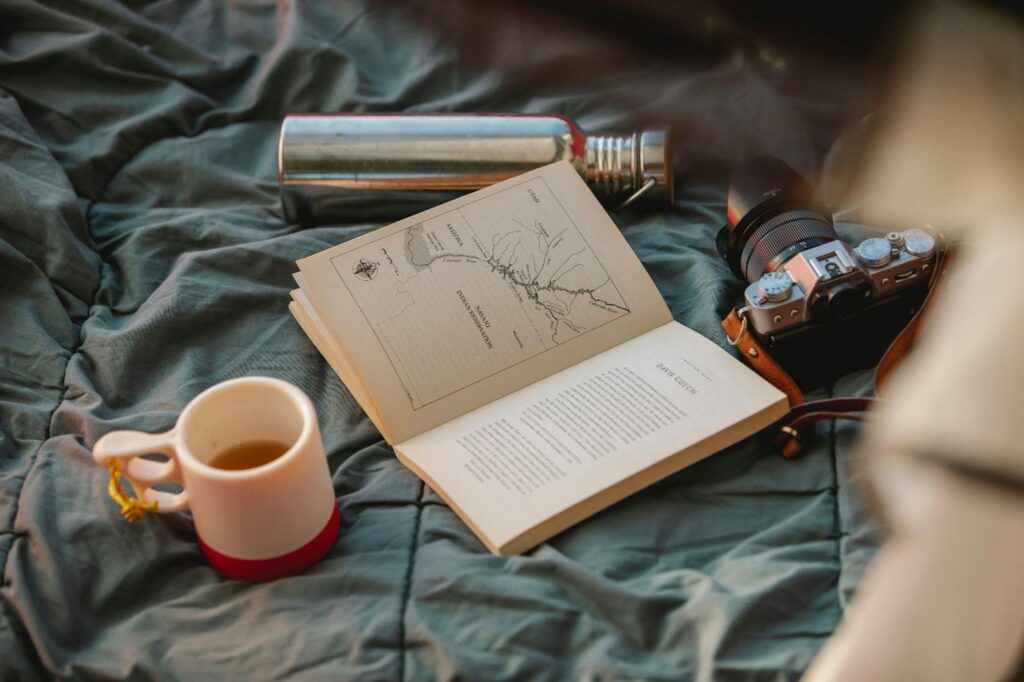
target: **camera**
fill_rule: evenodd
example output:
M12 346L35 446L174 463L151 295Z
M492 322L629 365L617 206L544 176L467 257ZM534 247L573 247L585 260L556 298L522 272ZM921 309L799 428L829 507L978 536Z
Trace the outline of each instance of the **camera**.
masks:
M763 157L744 162L734 170L729 189L726 222L717 237L717 249L733 272L747 283L741 315L767 351L803 386L820 385L848 372L874 364L924 301L940 244L938 235L920 227L867 238L854 246L838 237L830 212L818 198L809 183L779 158Z

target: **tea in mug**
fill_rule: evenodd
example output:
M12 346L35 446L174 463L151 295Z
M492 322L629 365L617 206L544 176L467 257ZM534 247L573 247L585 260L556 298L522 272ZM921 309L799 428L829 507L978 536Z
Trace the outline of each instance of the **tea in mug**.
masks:
M258 467L273 461L289 450L291 446L272 441L249 441L232 447L216 454L208 463L211 467L227 470L243 470Z

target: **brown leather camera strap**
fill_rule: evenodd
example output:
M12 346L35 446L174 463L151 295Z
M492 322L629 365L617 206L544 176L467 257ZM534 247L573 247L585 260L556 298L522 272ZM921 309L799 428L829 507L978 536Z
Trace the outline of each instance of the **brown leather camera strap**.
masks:
M733 309L727 317L721 322L726 333L728 342L739 350L745 361L763 377L786 395L791 406L799 405L805 402L805 398L801 390L792 378L764 349L753 334L748 333L746 317L741 318L738 309Z
M747 319L735 308L722 322L728 342L739 350L742 356L753 369L787 396L791 409L785 417L770 428L776 431L774 441L786 458L793 458L803 450L803 444L800 429L815 422L828 419L840 419L863 421L867 412L878 403L877 396L892 374L912 348L932 302L945 280L952 260L950 250L944 249L938 253L926 297L918 311L890 345L877 365L874 377L874 396L821 399L808 402L794 380L765 350L747 328Z

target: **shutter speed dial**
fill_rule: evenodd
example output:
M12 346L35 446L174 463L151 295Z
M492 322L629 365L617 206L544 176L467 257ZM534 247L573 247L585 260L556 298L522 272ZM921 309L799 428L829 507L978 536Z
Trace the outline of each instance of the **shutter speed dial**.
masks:
M788 273L782 272L771 272L763 274L758 281L758 293L763 302L778 302L787 300L790 296L793 282Z
M876 268L884 266L890 262L892 255L892 248L889 241L879 238L868 238L861 242L855 249L856 257L867 266Z

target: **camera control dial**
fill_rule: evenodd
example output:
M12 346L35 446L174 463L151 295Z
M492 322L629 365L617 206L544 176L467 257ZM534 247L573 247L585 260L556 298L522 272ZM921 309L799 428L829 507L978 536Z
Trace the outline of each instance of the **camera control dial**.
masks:
M886 239L893 249L902 249L905 243L905 241L903 233L898 231L892 231L886 234Z
M855 248L855 252L858 259L866 265L875 268L882 267L889 263L891 259L892 248L887 240L879 238L868 238L863 241Z
M904 232L905 246L906 251L911 255L920 258L928 258L934 253L935 247L935 238L923 229L913 229Z
M790 297L793 281L787 272L767 272L758 281L758 293L760 298L766 302L779 302L787 300Z

